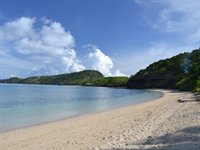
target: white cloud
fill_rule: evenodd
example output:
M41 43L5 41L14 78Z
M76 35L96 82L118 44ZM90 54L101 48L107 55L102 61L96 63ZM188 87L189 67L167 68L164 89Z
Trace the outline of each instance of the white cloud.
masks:
M53 20L46 18L48 17L43 17L38 20L40 21L44 24L49 24L54 21L51 21Z
M42 28L41 33L42 39L41 39L44 44L57 47L62 47L69 48L73 47L75 42L73 37L69 31L65 31L64 27L61 27L63 26L59 23L57 22L53 22L48 25L44 25Z
M127 76L127 75L123 73L118 69L114 72L114 74L112 75L117 76Z
M17 57L21 57L25 61L34 65L35 66L32 70L32 75L37 75L65 73L75 71L79 71L85 69L85 66L82 65L78 59L74 50L75 42L74 38L70 32L65 30L65 29L59 22L51 21L45 18L41 19L30 18L26 17L22 17L12 21L7 22L0 26L1 36L0 41L1 39L1 44L9 45L4 52ZM38 24L39 28L35 26Z
M198 28L199 30L200 22L199 18L200 16L200 1L198 0L189 0L191 1L185 0L166 0L168 1L164 1L165 5L168 7L162 10L157 23L157 26L162 25L160 26L164 26L164 29L169 32L184 32L182 31L188 32L192 34L197 31Z
M111 76L112 75L111 70L113 68L113 64L112 60L99 49L95 49L93 52L89 53L89 56L88 57L93 61L92 65L93 63L92 67L93 69L98 70L102 73L107 76Z
M80 71L86 69L84 68L86 67L79 63L79 60L77 60L76 55L76 54L75 50L71 49L72 50L68 50L65 57L62 58L63 62L67 67L65 71L67 72L71 71L69 72L74 71L72 72L76 71ZM69 69L70 67L70 71Z
M11 74L10 76L11 78L16 77L18 77L14 74Z
M0 40L17 40L26 36L32 35L33 31L33 29L32 28L36 20L37 19L33 18L22 17L18 19L16 19L16 20L4 23L1 27L0 25L0 34L1 32Z
M97 70L98 70L106 76L126 76L125 74L121 73L119 69L117 69L113 74L112 72L114 65L112 60L109 56L105 55L102 51L95 46L93 45L92 44L92 48L90 44L90 47L93 49L92 52L90 52L88 56L90 63L91 64L92 64L91 68Z
M159 1L161 0L148 1L136 0L135 2L143 8L144 16L150 23L154 29L157 29L161 31L171 33L175 33L180 36L180 38L184 40L184 42L193 43L198 42L200 38L200 30L199 32L200 24L200 0L169 0Z
M95 46L90 44L86 46L92 48L92 52L89 53L87 57L88 59L81 62L77 57L75 49L75 40L70 31L66 31L64 27L58 22L53 21L45 17L38 19L34 18L22 17L15 20L11 21L5 23L0 26L1 32L0 45L1 49L0 53L4 54L1 59L5 61L0 63L0 69L4 71L7 67L14 71L7 71L6 75L14 74L19 75L27 76L32 75L48 75L78 71L86 69L85 65L81 64L84 62L89 62L87 65L87 69L93 69L97 70L101 72L106 76L126 76L119 69L115 69L112 59ZM25 74L21 71L30 73L25 75ZM2 73L1 76L5 76Z

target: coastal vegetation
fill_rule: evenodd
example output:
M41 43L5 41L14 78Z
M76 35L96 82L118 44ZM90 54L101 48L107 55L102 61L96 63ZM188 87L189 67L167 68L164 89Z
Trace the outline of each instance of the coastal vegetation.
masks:
M145 69L141 70L138 72L133 76L131 76L127 84L128 88L137 88L141 89L148 88L166 88L183 90L190 91L200 91L200 49L196 49L190 53L183 53L168 59L162 60L161 60L150 65Z
M83 70L85 71L76 72L72 73L64 74L49 76L37 76L25 78L25 79L14 77L8 79L2 80L0 80L0 83L12 83L31 84L41 84L60 85L77 85L94 86L98 86L117 87L126 87L129 77L104 77L103 74L98 71L92 70Z
M191 53L187 52L174 56L174 57L158 61L151 64L145 69L141 70L134 75L133 74L130 78L126 77L104 77L103 74L98 71L92 70L86 70L78 72L57 75L47 76L38 76L30 77L23 79L15 77L7 79L1 80L0 79L0 83L13 83L36 84L42 84L65 85L77 85L94 86L117 87L125 87L135 89L159 88L176 89L188 91L193 91L200 92L200 49L195 49Z
M0 80L1 83L16 83L33 84L44 84L61 85L83 85L87 83L94 81L92 80L97 80L103 77L103 76L99 71L89 70L85 70L83 71L77 72L65 74L54 75L50 76L39 76L29 77L24 79L16 78L17 77L7 79L5 80Z
M126 77L106 77L96 80L94 80L91 84L95 86L99 86L112 87L126 87L127 85L128 79L130 78Z

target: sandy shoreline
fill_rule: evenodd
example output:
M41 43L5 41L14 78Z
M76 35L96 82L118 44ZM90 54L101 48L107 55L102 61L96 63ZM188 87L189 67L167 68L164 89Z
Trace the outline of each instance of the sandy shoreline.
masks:
M187 103L177 103L176 100L182 96L190 96L190 93L161 90L165 93L163 97L156 100L121 108L114 109L82 116L35 126L2 133L0 133L0 149L5 150L10 149L8 150L18 149L22 150L25 149L29 150L31 149L35 150L44 149L59 149L105 149L117 148L140 149L185 149L189 148L194 149L200 149L200 104L195 102Z

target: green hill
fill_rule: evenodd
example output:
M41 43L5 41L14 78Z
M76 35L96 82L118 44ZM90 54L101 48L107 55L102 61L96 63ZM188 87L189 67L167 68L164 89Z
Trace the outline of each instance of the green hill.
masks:
M12 77L12 78L1 80L0 79L0 83L18 83L23 79L16 77Z
M126 87L127 85L128 79L130 78L126 77L105 77L97 80L93 80L95 81L91 82L91 85L98 86L113 87Z
M15 77L3 80L0 80L0 83L15 83L38 84L42 84L65 85L81 85L94 86L117 87L126 87L135 89L158 88L164 88L177 89L191 91L200 91L200 49L196 49L190 53L183 53L168 59L158 61L150 65L145 69L141 70L134 75L129 78L127 77L104 77L99 71L89 70L65 74L56 75L50 76L38 76L30 77L23 79Z
M128 77L104 77L103 74L98 71L90 70L86 70L84 71L76 72L72 73L56 75L48 76L38 76L30 77L23 79L15 77L3 80L0 80L0 83L12 83L31 84L42 84L61 85L76 85L95 86L116 87L126 87L128 81Z
M128 82L128 88L171 88L183 90L194 91L200 91L200 49L196 49L190 53L183 53L168 59L162 60L161 60L150 65L145 69L141 70L138 72L133 76L131 76Z
M0 80L1 83L17 83L34 84L47 84L64 85L82 85L92 81L97 80L101 78L103 78L103 76L100 72L91 70L86 70L84 71L76 72L67 74L63 74L50 76L41 76L29 77L24 79L16 78L12 78L4 80Z

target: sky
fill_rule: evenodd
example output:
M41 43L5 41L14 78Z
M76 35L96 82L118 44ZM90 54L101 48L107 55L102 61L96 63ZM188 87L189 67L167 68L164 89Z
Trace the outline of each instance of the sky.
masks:
M106 76L129 76L146 67L150 64L161 59L168 58L183 52L189 52L200 47L200 0L104 0L11 0L0 1L0 79L15 77L15 76L24 78L29 76L46 75L50 75L73 72L89 69L99 70Z

